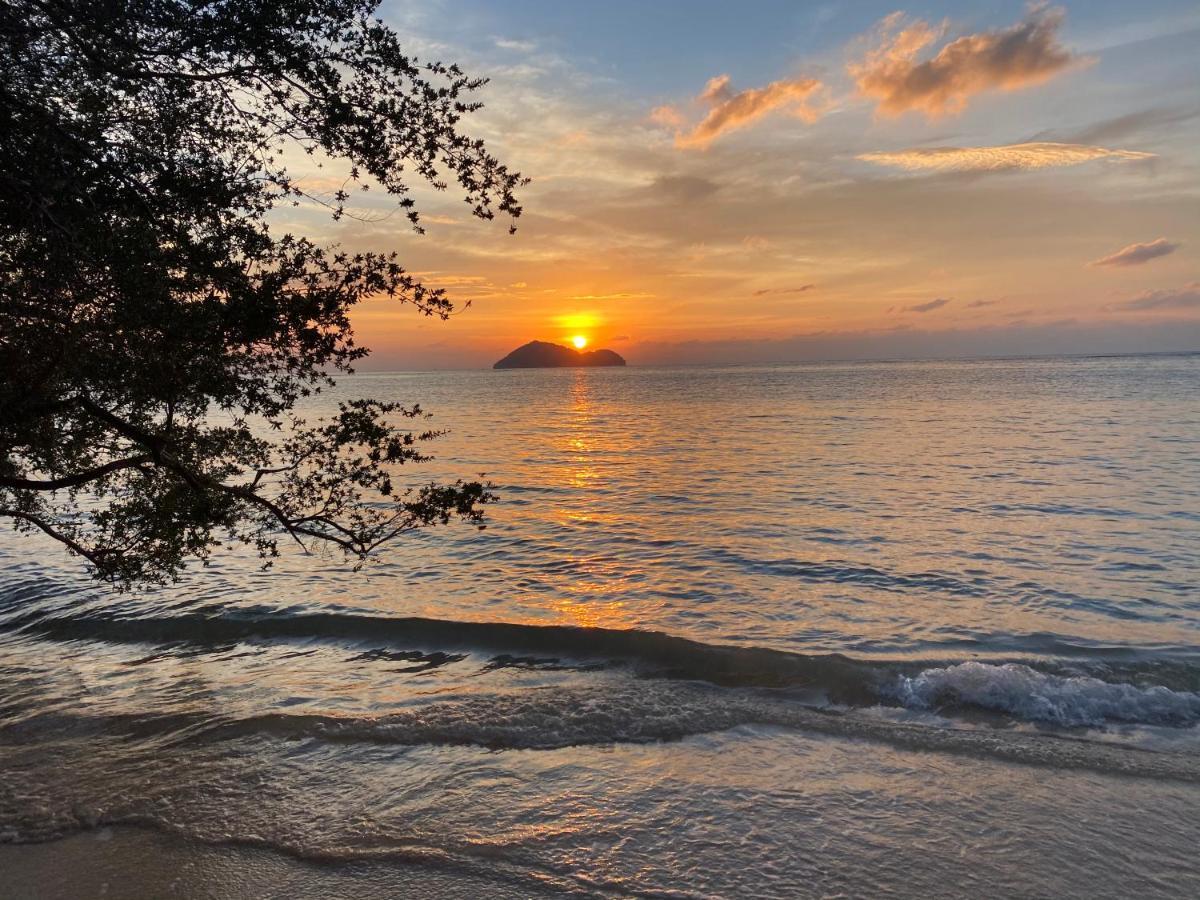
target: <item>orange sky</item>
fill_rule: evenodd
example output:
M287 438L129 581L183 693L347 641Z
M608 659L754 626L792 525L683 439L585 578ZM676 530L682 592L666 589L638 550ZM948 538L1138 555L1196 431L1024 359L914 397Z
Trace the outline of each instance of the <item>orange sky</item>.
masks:
M1001 17L856 14L837 34L801 23L752 59L714 39L702 58L664 56L663 83L613 70L599 50L573 57L569 32L502 39L484 13L455 25L407 6L390 7L398 28L418 46L491 77L475 127L497 154L535 180L521 195L526 209L512 237L503 222L475 222L452 193L418 192L428 234L413 235L379 196L365 194L359 220L332 224L315 209L297 209L287 225L357 248L397 249L407 267L471 306L448 322L424 319L383 300L366 303L352 317L376 368L482 367L530 338L566 343L578 333L637 362L769 361L818 357L1200 349L1200 217L1195 55L1178 53L1181 37L1196 46L1200 17L1182 32L1168 3L1147 30L1146 14L1127 29L1140 39L1123 42L1119 26L1051 8L1027 10L1016 4ZM318 194L329 176L313 169L310 184Z

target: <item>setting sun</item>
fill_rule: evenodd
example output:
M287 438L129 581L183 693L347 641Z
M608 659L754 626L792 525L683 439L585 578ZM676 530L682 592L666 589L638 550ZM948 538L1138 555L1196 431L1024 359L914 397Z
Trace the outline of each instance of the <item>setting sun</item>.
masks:
M587 345L588 341L587 337L580 335L576 335L571 338L571 341L577 349L582 349Z

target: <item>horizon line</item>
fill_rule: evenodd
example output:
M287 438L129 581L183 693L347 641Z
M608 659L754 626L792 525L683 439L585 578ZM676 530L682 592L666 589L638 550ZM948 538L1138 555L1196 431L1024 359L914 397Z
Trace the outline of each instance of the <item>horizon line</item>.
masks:
M833 364L870 364L893 363L1015 361L1026 360L1077 359L1111 359L1145 357L1164 357L1200 355L1200 348L1185 350L1096 352L1040 354L1001 354L977 356L887 357L855 357L796 360L782 360L736 363L674 363L644 364L628 363L624 366L600 367L577 366L549 367L536 367L496 370L491 365L424 368L355 369L350 375L418 374L440 372L517 371L572 368L587 369L639 369L720 368L743 368L793 366L811 366Z

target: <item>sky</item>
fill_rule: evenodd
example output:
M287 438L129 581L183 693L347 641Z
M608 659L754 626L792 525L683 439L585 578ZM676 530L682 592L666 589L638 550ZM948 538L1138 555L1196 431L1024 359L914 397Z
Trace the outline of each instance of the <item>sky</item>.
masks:
M506 222L478 223L454 192L416 192L427 233L417 236L379 195L361 194L354 218L333 223L315 206L294 210L288 226L355 249L397 250L405 267L470 306L443 323L381 298L364 303L352 317L361 343L374 350L364 369L484 367L531 338L565 343L578 333L638 364L770 363L804 360L1200 350L1200 6L1193 2L1077 2L1050 5L992 0L932 3L610 0L602 4L536 0L388 0L380 11L418 57L453 62L490 82L479 94L486 108L463 121L500 158L533 180L520 194L525 210L511 236ZM329 181L329 169L304 173L316 193Z

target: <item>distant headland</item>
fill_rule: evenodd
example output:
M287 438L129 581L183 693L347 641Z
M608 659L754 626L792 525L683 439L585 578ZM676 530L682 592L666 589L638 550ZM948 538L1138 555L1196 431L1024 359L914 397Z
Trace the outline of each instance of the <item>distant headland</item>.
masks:
M606 349L584 351L547 342L535 340L519 347L494 364L493 369L618 366L626 366L626 361L616 352Z

